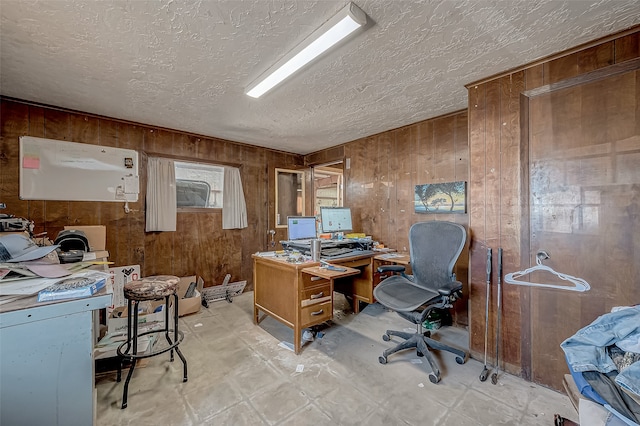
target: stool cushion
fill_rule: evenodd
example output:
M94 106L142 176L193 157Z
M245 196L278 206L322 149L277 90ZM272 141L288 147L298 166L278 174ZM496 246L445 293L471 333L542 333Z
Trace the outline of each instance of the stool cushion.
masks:
M165 275L159 275L157 276L151 276L132 281L124 285L124 295L126 299L141 301L161 299L162 298L174 294L177 288L179 282L179 278L175 276Z

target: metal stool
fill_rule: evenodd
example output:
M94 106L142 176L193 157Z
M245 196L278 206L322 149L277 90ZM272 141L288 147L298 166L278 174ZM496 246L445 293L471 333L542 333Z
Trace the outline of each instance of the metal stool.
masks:
M122 409L127 407L128 386L138 359L152 357L170 351L170 362L174 360L174 348L183 363L183 382L187 382L187 363L178 346L184 339L183 333L178 330L178 296L176 292L179 278L174 276L162 275L143 278L124 284L124 295L128 302L128 319L127 340L118 347L117 354L121 359L118 367L117 382L121 381L122 364L126 360L130 361L131 365L124 385ZM163 297L165 301L165 319L164 328L138 333L138 306L140 302L145 301L161 300ZM169 345L144 354L137 354L138 337L154 333L164 333ZM173 294L174 300L174 329L169 329L169 314L170 298ZM173 331L173 341L169 333Z

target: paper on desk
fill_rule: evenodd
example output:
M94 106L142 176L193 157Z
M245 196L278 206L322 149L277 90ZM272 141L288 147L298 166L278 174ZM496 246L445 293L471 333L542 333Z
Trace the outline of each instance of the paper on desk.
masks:
M95 260L97 257L96 253L94 252L84 252L82 260L84 261Z
M31 295L36 293L59 280L58 278L35 278L29 279L6 282L0 282L0 296L15 295Z
M258 251L257 256L262 257L274 257L276 256L276 252L274 251L268 251L266 252L259 252Z
M22 267L18 264L0 264L0 278L2 283L16 280L32 278L37 276L36 274L27 269Z
M8 303L27 297L31 296L29 295L20 295L16 296L0 296L0 305L7 303Z
M385 259L398 258L403 257L403 255L395 253L386 253L388 254L381 255L378 257Z
M0 264L0 279L2 283L11 281L32 279L39 278L58 278L71 275L75 270L90 267L92 263L81 262L69 264L52 263L45 259L36 259L36 260L10 264Z
M64 266L60 264L56 264L47 262L35 261L21 263L20 265L25 267L37 275L44 278L58 278L70 275L73 273L69 270Z

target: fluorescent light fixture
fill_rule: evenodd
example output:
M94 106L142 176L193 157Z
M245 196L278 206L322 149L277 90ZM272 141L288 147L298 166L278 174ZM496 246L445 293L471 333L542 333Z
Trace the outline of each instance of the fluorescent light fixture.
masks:
M271 67L247 88L246 93L250 97L258 98L346 37L357 29L366 24L366 14L353 3L349 3L347 6L316 30L299 45Z

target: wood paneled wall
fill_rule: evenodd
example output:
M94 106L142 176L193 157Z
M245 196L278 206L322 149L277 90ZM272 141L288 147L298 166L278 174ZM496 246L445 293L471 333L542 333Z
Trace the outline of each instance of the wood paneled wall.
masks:
M374 240L401 251L409 251L408 233L410 226L417 222L433 220L448 220L468 226L468 214L421 214L414 211L414 185L429 183L437 183L468 180L469 160L467 118L467 112L464 111L432 119L351 142L344 145L305 156L305 163L311 165L345 159L345 206L351 207L354 229L372 236ZM454 320L459 326L468 324L467 306L468 258L468 243L456 267L457 278L465 284L464 299L455 303Z
M8 205L4 212L35 221L35 233L46 232L52 240L65 225L106 225L109 260L119 266L139 264L143 275L168 274L180 276L199 274L204 278L207 286L221 283L227 273L232 274L232 280L247 280L252 287L252 269L251 254L268 248L268 229L274 228L273 200L274 196L273 171L276 167L295 168L302 166L302 156L216 139L52 108L31 105L18 100L2 99L0 106L0 201ZM18 173L19 139L22 135L134 149L140 153L141 192L138 203L130 203L131 212L126 215L122 203L48 201L24 201L19 199L19 177ZM247 208L248 227L241 230L222 230L221 209L210 212L178 212L176 232L145 232L146 153L240 167Z
M529 128L527 104L521 94L532 89L557 83L636 58L640 56L640 29L578 50L568 54L481 83L468 85L469 101L470 198L469 226L474 237L470 252L470 346L472 355L480 360L484 350L484 318L486 270L486 247L492 247L495 254L498 247L504 248L504 273L523 269L535 263L534 237L530 237L529 190L529 148L526 144ZM562 374L568 371L561 351L556 343L546 354L531 346L539 343L531 336L543 327L549 327L549 320L533 312L545 312L543 308L531 305L551 302L538 297L538 291L527 287L503 285L501 341L501 365L508 371L556 389L561 389ZM538 139L536 150L551 151L559 149L555 144L564 137L560 133L573 126L579 126L585 121L581 118L595 109L586 104L582 109L574 103L571 116L558 117L564 107L558 101L553 116L558 125L545 128L551 137ZM581 295L582 313L568 309L564 312L556 313L555 320L562 321L563 315L579 315L581 326L586 325L605 311L601 293L596 291ZM493 275L494 291L491 304L489 348L495 348L496 312L495 284L496 274ZM634 129L636 139L640 134L636 91L635 111L627 114L625 127ZM588 155L591 147L582 140L571 143L573 157ZM567 167L562 178L569 182L579 181L584 169ZM635 303L632 299L624 302L619 299L620 295L629 294L627 289L607 297L620 303ZM628 282L617 285L638 291L637 276ZM574 249L575 255L588 253L575 239ZM602 98L592 88L589 93L592 102L600 102ZM592 262L598 262L605 269L607 260L593 257ZM548 214L563 214L559 205ZM603 128L607 128L607 117L599 117ZM615 132L611 132L610 139L615 142ZM613 183L601 181L600 186ZM602 86L601 91L610 90L606 86ZM637 90L626 86L626 90Z
M227 272L234 278L251 281L251 253L269 248L267 230L274 229L274 169L278 167L294 169L337 160L345 160L345 204L353 208L355 227L388 246L401 250L408 249L408 230L413 223L426 220L451 220L467 226L470 238L457 267L457 277L468 285L469 301L456 304L456 324L469 325L471 355L479 359L483 356L486 267L486 248L504 248L504 272L516 270L532 261L528 238L529 220L528 151L522 147L522 135L529 130L523 120L522 93L612 65L640 57L640 29L609 39L498 77L469 85L468 110L382 133L302 157L217 139L203 137L4 99L1 104L0 201L8 204L5 212L35 220L37 232L47 231L53 238L64 225L107 225L107 247L116 265L140 264L144 275L165 273L178 275L201 274L209 285L220 283ZM18 138L24 135L136 149L142 154L142 192L140 201L131 205L133 212L126 215L120 203L102 203L22 201L18 198ZM220 210L209 213L178 213L178 233L144 233L145 152L240 166L247 203L249 227L243 230L222 231ZM532 320L530 290L503 285L501 344L502 368L528 379L532 377L532 330L541 326ZM454 181L468 181L468 215L425 215L413 213L413 196L415 184ZM494 290L491 306L489 348L495 348L496 303ZM554 377L540 376L533 378L538 382L558 389L561 378L553 371ZM630 294L628 288L639 288L636 274L621 294ZM310 180L307 180L307 208L311 207ZM638 114L630 115L636 129L640 128ZM279 228L275 240L285 239L283 231ZM563 359L554 359L556 365L564 363ZM582 316L582 322L588 321L591 315Z

